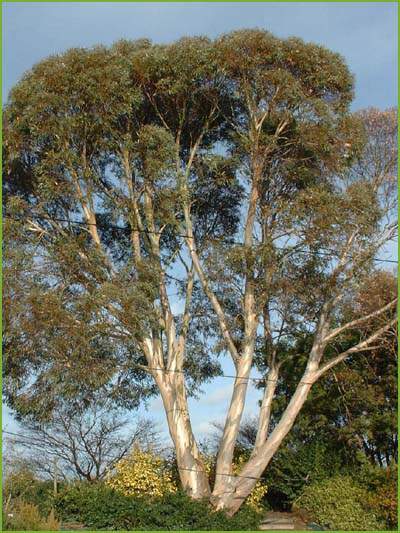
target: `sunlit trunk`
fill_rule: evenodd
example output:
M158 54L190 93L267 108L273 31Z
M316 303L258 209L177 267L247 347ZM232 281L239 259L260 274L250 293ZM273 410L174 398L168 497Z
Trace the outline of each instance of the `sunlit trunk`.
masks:
M240 361L237 368L237 378L235 379L231 401L227 415L216 463L216 473L215 484L213 492L213 500L217 501L221 495L232 489L233 478L232 473L233 453L243 413L248 385L248 378L251 368L251 359Z
M195 499L208 499L210 495L210 489L208 477L194 437L189 416L187 400L183 374L175 374L172 380L169 375L157 376L157 381L161 394L166 414L169 431L174 444L176 459L183 490L191 497Z
M234 515L252 491L286 436L292 428L297 416L305 402L312 385L312 376L305 374L303 377L287 407L280 421L264 444L259 447L258 450L247 463L240 473L240 477L237 478L232 489L227 494L221 494L214 504L217 509L223 509L230 515Z

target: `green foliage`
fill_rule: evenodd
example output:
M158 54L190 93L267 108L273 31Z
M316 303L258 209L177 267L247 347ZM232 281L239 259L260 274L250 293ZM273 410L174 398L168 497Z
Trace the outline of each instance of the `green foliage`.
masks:
M27 470L24 470L7 476L4 481L3 486L3 498L5 502L9 498L13 501L23 501L28 504L31 504L37 507L41 515L45 516L49 514L52 508L53 490L53 482L46 480L38 480L32 473ZM62 487L62 483L58 485Z
M362 467L350 473L359 484L366 488L369 492L366 502L368 506L378 517L378 518L386 523L388 529L397 530L398 514L398 469L397 464L392 464L388 467L382 468L367 462L361 466Z
M265 472L268 487L267 500L271 506L283 509L290 509L292 503L307 486L330 477L338 472L341 466L341 460L340 453L331 447L329 448L327 443L317 440L309 442L298 443L291 438L290 441L280 449Z
M66 521L75 521L80 522L93 529L161 530L247 530L256 529L260 520L260 514L249 508L245 508L232 518L228 518L222 511L214 512L206 502L196 501L181 493L170 493L159 498L151 499L126 496L100 483L96 484L80 483L65 490L57 497L56 506L58 516Z
M354 481L351 477L345 476L336 476L332 478L318 482L305 488L299 498L295 501L294 509L307 512L310 518L322 526L335 530L365 530L370 531L378 529L384 529L383 523L379 519L375 513L368 506L368 492Z
M398 526L398 495L397 478L392 477L383 484L377 489L376 493L370 493L369 502L371 508L379 518L385 521L388 529L397 530Z
M31 503L28 503L23 500L15 500L12 503L3 514L4 518L3 526L3 530L30 531L59 531L60 526L59 521L55 519L53 511L51 511L46 518L43 518L37 506Z

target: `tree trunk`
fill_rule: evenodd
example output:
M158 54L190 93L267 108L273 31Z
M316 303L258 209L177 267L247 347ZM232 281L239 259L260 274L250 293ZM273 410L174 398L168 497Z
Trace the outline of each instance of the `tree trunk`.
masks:
M309 374L304 374L302 380L299 384L280 421L266 441L250 459L244 467L237 478L232 489L225 494L222 494L214 503L217 509L224 509L230 516L234 515L251 492L267 466L279 448L282 442L293 426L294 422L304 403L312 386L313 376Z
M278 374L279 368L275 365L271 365L269 373L267 375L267 382L265 388L264 394L260 409L258 428L253 454L254 455L267 439L269 428L273 401L278 379Z
M191 497L195 499L209 499L210 493L209 479L199 452L193 433L189 416L187 400L183 374L176 373L171 380L171 376L166 373L162 376L159 375L155 377L160 390L166 414L170 434L173 441L176 455L176 459L183 490Z
M232 484L234 480L232 473L232 466L234 449L243 413L248 385L248 378L251 368L251 359L247 358L240 361L237 367L237 376L234 383L233 392L218 453L216 465L216 473L213 495L213 501L232 489Z

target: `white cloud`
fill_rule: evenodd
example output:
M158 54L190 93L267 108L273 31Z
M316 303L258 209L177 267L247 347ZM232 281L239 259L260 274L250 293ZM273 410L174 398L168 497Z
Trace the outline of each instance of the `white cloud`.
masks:
M161 411L163 412L163 404L162 400L160 396L158 396L158 397L151 400L149 404L149 411L155 413L157 413Z
M230 400L232 392L232 385L219 388L207 396L200 399L199 404L213 405L224 404Z
M215 428L211 423L206 421L202 421L194 426L193 429L195 433L199 434L208 435L214 432L215 432Z

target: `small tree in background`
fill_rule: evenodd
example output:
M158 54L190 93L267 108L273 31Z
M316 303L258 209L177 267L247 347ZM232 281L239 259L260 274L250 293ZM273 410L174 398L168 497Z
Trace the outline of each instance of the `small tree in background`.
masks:
M75 479L86 480L90 482L104 479L108 472L112 471L117 463L130 452L133 445L156 450L160 448L159 435L154 423L148 420L139 420L135 426L108 403L103 404L97 403L88 408L77 405L59 406L51 413L51 417L48 421L24 420L20 432L8 438L20 449L22 454L39 476L67 480Z

